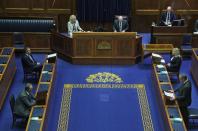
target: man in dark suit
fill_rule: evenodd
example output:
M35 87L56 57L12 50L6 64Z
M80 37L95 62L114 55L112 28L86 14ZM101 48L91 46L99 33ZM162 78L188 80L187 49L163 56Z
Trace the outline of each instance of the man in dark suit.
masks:
M42 64L41 64L37 62L36 61L33 57L31 53L30 47L29 49L28 46L25 50L25 53L22 58L22 61L26 69L30 71L34 71L39 73L39 76L42 70Z
M187 128L188 128L189 123L188 118L189 114L188 110L188 106L192 105L191 104L191 83L189 79L188 79L186 75L183 74L179 76L179 78L181 82L181 83L180 87L170 92L175 92L176 95L172 98L169 99L172 100L177 100L180 108L181 114L182 112L183 119Z
M28 83L27 83L24 90L19 94L16 100L14 108L14 112L18 115L27 119L28 119L30 113L31 107L35 105L36 104L36 100L32 93L31 92L33 88L32 84Z
M164 12L161 14L160 21L160 25L163 26L171 26L173 21L176 20L176 16L174 12L173 11L171 6L168 6L166 12Z
M114 21L113 27L113 31L116 32L126 32L128 29L128 25L129 27L127 20L125 20L124 21L123 16L119 16L117 20Z

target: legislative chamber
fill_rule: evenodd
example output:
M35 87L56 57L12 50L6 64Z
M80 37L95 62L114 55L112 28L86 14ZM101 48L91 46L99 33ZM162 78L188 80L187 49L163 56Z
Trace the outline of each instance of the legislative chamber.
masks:
M0 0L0 130L5 131L124 131L198 131L198 15L198 5L196 0L184 0L176 1L165 0L66 0Z

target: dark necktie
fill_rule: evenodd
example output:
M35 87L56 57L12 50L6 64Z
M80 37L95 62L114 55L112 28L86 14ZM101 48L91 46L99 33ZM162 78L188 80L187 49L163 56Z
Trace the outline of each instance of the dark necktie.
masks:
M76 32L76 27L74 23L73 26L73 32Z
M121 33L122 29L122 22L120 20L119 25L119 30Z

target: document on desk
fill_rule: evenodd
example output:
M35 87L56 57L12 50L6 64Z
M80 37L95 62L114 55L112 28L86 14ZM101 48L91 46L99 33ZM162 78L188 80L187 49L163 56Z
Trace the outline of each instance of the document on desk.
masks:
M174 93L170 92L164 91L164 94L165 96L173 98L174 97Z
M47 71L42 71L42 74L47 74L49 72Z
M162 58L162 56L158 54L152 53L152 56L158 58Z
M163 68L165 67L165 66L161 64L160 64L156 66L158 67L156 68L160 68L158 69Z
M193 34L198 34L198 32L193 32Z
M31 117L31 120L40 120L39 117Z
M50 54L46 57L48 58L52 58L57 56L57 53L52 53L54 54Z
M166 71L160 71L159 75L160 74L168 74L168 72Z
M178 122L182 122L183 121L182 118L169 118L173 121Z

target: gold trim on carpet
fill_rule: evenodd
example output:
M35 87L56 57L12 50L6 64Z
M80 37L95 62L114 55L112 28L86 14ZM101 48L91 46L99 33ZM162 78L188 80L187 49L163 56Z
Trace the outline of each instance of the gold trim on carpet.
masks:
M57 131L68 131L68 127L70 108L71 98L72 92L72 88L136 88L137 90L139 102L141 113L142 121L144 129L144 131L154 131L150 110L146 93L145 88L143 84L65 84L64 86L62 98L61 107L60 111L58 124ZM133 130L132 128L131 130Z

